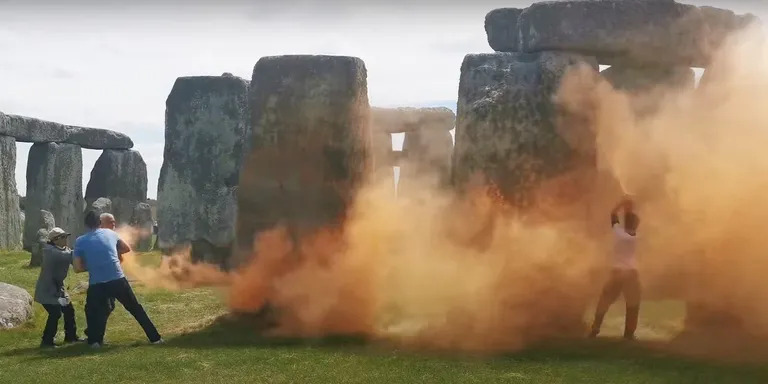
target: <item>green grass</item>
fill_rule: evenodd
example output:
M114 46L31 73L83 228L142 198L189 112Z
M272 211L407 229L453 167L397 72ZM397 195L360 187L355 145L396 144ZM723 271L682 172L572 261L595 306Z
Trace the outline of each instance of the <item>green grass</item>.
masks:
M480 383L498 382L511 383L768 383L768 365L759 363L715 363L711 360L684 359L653 346L654 341L632 345L612 340L558 342L521 352L482 357L477 356L422 354L400 350L351 338L329 338L322 340L269 339L260 336L253 325L219 317L226 312L221 293L211 289L198 289L181 292L151 291L137 285L136 290L140 300L168 342L162 346L148 346L140 328L120 305L110 319L107 336L108 346L95 352L82 345L64 347L53 351L37 350L46 314L37 303L34 319L20 328L0 332L0 383L84 382L89 383L287 383L291 382L368 383L434 383L457 382ZM647 339L662 338L679 329L682 310L678 302L644 303L640 336ZM18 285L32 292L38 270L25 268L29 256L25 253L1 253L0 258L0 281ZM617 335L621 327L621 309L614 309L608 316L607 333ZM81 331L85 324L82 308L85 298L84 293L73 294ZM67 283L71 287L86 279L85 275L71 275ZM144 255L150 263L157 255Z

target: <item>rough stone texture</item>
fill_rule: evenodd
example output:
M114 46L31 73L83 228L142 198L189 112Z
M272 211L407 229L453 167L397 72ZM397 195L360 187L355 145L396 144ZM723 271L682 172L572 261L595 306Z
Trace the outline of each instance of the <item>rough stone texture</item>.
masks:
M422 108L400 107L402 108L377 108L371 108L371 132L399 133L413 131L423 129L432 129L449 131L454 128L456 116L449 108L442 107Z
M214 254L203 253L202 260L222 260L229 255L229 248L234 238L237 192L243 158L249 150L250 130L248 107L248 81L226 74L220 77L214 76L184 77L177 79L167 99L164 160L159 179L157 213L158 229L157 246L164 250L187 246L197 241L205 241L223 250ZM201 254L193 249L193 255Z
M454 155L453 181L461 189L478 174L497 186L502 194L508 198L515 199L528 187L543 179L567 170L575 153L556 126L558 108L554 105L553 98L566 71L577 66L586 66L597 72L598 65L594 59L572 54L547 52L538 54L503 53L467 55L462 65L459 92L455 150Z
M105 213L110 213L114 215L112 201L108 198L98 198L97 200L91 203L86 205L84 212L83 218L90 211L94 211L98 215Z
M0 329L8 329L16 327L31 319L34 313L33 308L33 298L27 291L19 287L5 283L0 282Z
M404 159L400 166L400 174L398 188L398 196L406 196L410 183L416 188L423 188L423 184L439 187L447 187L450 183L450 177L453 148L453 140L449 131L442 128L426 128L404 133L403 152Z
M22 220L18 213L20 204L15 180L16 154L16 143L14 138L6 136L0 136L0 250L18 250L21 246Z
M695 74L692 68L686 67L671 67L629 66L620 64L612 66L601 72L602 76L612 84L614 88L629 93L635 112L638 116L645 116L652 115L661 105L664 101L663 93L673 90L694 89L695 85Z
M129 137L121 133L104 129L90 128L66 125L28 117L13 115L0 115L0 135L15 137L17 141L37 143L49 143L53 142L74 144L87 149L129 149L133 147L133 142Z
M46 143L32 145L29 153L26 179L27 187L25 211L27 219L24 228L24 248L28 250L35 243L38 229L42 227L38 212L43 209L51 212L56 219L58 226L71 233L79 233L82 227L82 214L84 207L82 192L82 151L79 146L71 144Z
M296 55L261 58L254 67L249 101L253 131L253 150L243 166L238 204L238 215L236 261L241 261L252 253L254 235L280 224L286 224L295 239L318 228L340 224L351 201L371 168L370 153L370 110L367 93L367 70L362 60L353 57Z
M539 52L544 51L568 51L596 57L601 64L634 63L706 67L711 57L729 33L758 20L754 15L737 16L731 11L716 8L679 4L672 0L609 0L591 1L569 0L536 3L525 9L516 21L519 36L515 36L512 13L508 11L506 15L501 11L489 13L496 22L486 24L489 41L494 49L505 51ZM509 22L503 22L503 15Z
M109 212L114 215L118 225L126 224L129 222L136 204L145 201L147 196L147 166L139 152L132 150L105 150L95 163L86 189L85 198L86 203L90 206L93 202L102 197L107 198L112 202Z
M490 47L496 51L503 52L515 52L519 51L520 47L518 24L518 18L524 9L512 8L502 8L492 10L486 15L485 22L485 29Z
M39 210L38 215L38 222L40 226L35 233L34 241L28 249L31 253L30 266L40 266L42 261L43 246L48 240L48 232L56 226L55 219L51 212L44 210Z
M137 241L133 248L142 252L147 252L151 250L152 245L153 223L151 207L148 203L138 203L134 208L132 216L130 220L130 225L140 231Z

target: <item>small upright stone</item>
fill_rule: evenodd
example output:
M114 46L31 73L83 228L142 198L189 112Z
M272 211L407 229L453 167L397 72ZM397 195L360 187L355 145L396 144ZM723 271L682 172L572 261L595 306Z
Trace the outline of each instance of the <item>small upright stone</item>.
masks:
M29 250L31 254L30 266L37 266L41 265L42 259L43 246L48 240L48 235L49 231L56 227L55 219L52 213L45 210L39 210L39 220L37 221L40 225L36 232L34 241Z
M283 223L290 229L297 239L322 227L337 225L343 221L349 205L370 171L370 110L367 93L367 74L364 62L356 57L295 55L261 58L254 67L250 91L250 107L253 130L253 150L243 166L238 196L236 260L240 262L252 254L255 235Z
M137 242L134 246L135 249L141 252L147 252L151 250L152 244L153 226L154 222L153 222L151 206L146 203L138 203L135 207L130 221L130 225L139 231Z

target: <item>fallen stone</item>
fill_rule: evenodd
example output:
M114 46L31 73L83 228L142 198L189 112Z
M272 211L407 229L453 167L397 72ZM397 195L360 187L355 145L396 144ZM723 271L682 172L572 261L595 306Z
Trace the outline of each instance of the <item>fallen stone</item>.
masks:
M0 282L0 329L7 329L14 328L23 324L33 317L34 312L33 309L33 300L31 295L25 290L19 287L5 283Z
M48 235L49 231L56 227L55 219L52 213L45 210L39 210L38 222L40 226L35 233L34 241L28 249L31 255L30 261L29 265L35 267L41 265L43 253L43 248L48 239Z
M139 231L138 237L135 245L133 246L135 250L142 252L147 252L151 250L152 246L152 239L154 223L152 216L151 206L146 203L138 203L134 208L132 216L130 220L130 225Z
M147 173L147 166L140 153L134 150L104 150L102 154L97 160L91 172L85 195L86 205L91 206L98 198L108 198L111 204L108 212L114 215L118 225L127 224L130 220L137 203L146 201L148 180Z
M554 97L558 90L563 77L569 69L585 67L597 72L598 65L594 59L574 54L547 52L538 54L504 53L466 55L461 68L453 173L454 181L461 190L477 176L496 186L504 196L511 199L521 197L527 188L536 185L539 181L567 170L575 154L568 142L560 133L557 126L558 109L554 102Z
M517 52L520 48L518 21L519 17L523 10L518 8L502 8L492 10L486 15L485 22L485 29L487 36L487 40L491 48L500 52Z
M80 232L82 227L82 214L84 207L82 192L82 151L79 146L72 144L47 143L32 145L28 158L26 203L25 210L27 218L24 228L24 248L28 250L36 242L37 230L43 226L39 220L39 213L40 209L50 211L56 219L57 225L66 231L75 234Z
M158 225L157 247L167 249L190 246L194 242L204 240L216 247L227 249L235 238L235 223L237 192L243 159L250 149L250 129L248 109L248 82L243 79L225 74L221 76L182 77L177 79L166 101L166 116L164 161L160 173L157 212ZM228 254L202 257L208 260L227 258Z
M291 56L263 57L254 67L249 102L253 132L253 149L243 167L238 195L236 260L242 261L253 253L254 236L281 223L285 224L297 239L322 227L334 226L341 223L353 198L370 170L370 110L367 93L367 72L364 62L356 57L295 55Z
M0 135L10 136L21 142L44 143L65 143L77 145L83 148L92 149L129 149L133 147L133 142L129 137L121 133L104 129L90 128L67 125L23 116L11 115L4 115L0 120Z
M493 48L502 51L520 51L524 52L561 51L573 52L596 57L600 64L647 64L707 67L713 54L717 51L729 34L759 20L753 15L737 15L727 10L676 3L672 0L612 0L590 1L568 0L535 3L521 12L516 20L512 10L499 10L489 13L490 22L485 22L489 42Z
M22 220L18 213L20 204L16 184L15 172L16 162L16 143L14 138L6 136L0 136L0 218L0 250L17 250L21 248L21 244L20 240L22 231Z

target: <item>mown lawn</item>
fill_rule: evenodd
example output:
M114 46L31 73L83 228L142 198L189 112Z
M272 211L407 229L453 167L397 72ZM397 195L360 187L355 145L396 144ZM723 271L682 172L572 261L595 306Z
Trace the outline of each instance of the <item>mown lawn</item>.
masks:
M181 292L149 291L137 285L136 289L141 301L167 341L165 346L149 346L140 328L120 305L110 319L107 336L108 347L94 352L84 345L70 346L51 351L37 350L45 318L45 311L37 304L35 319L19 329L0 331L0 383L123 383L370 383L436 383L457 382L480 383L500 382L509 383L768 383L768 363L717 363L710 359L685 359L653 346L656 340L678 330L683 309L676 303L646 303L643 308L641 337L651 341L629 344L612 339L562 342L517 353L489 357L423 354L399 350L350 338L330 338L322 340L267 339L260 336L254 326L223 319L223 294L212 289L198 289ZM26 268L28 253L0 253L0 281L20 286L32 292L38 270ZM620 334L622 311L618 308L613 310L607 322L608 336ZM77 292L72 296L77 308L79 329L83 330L85 323L82 309L86 294ZM71 275L67 284L71 287L87 278L83 275ZM158 256L144 255L150 261Z

